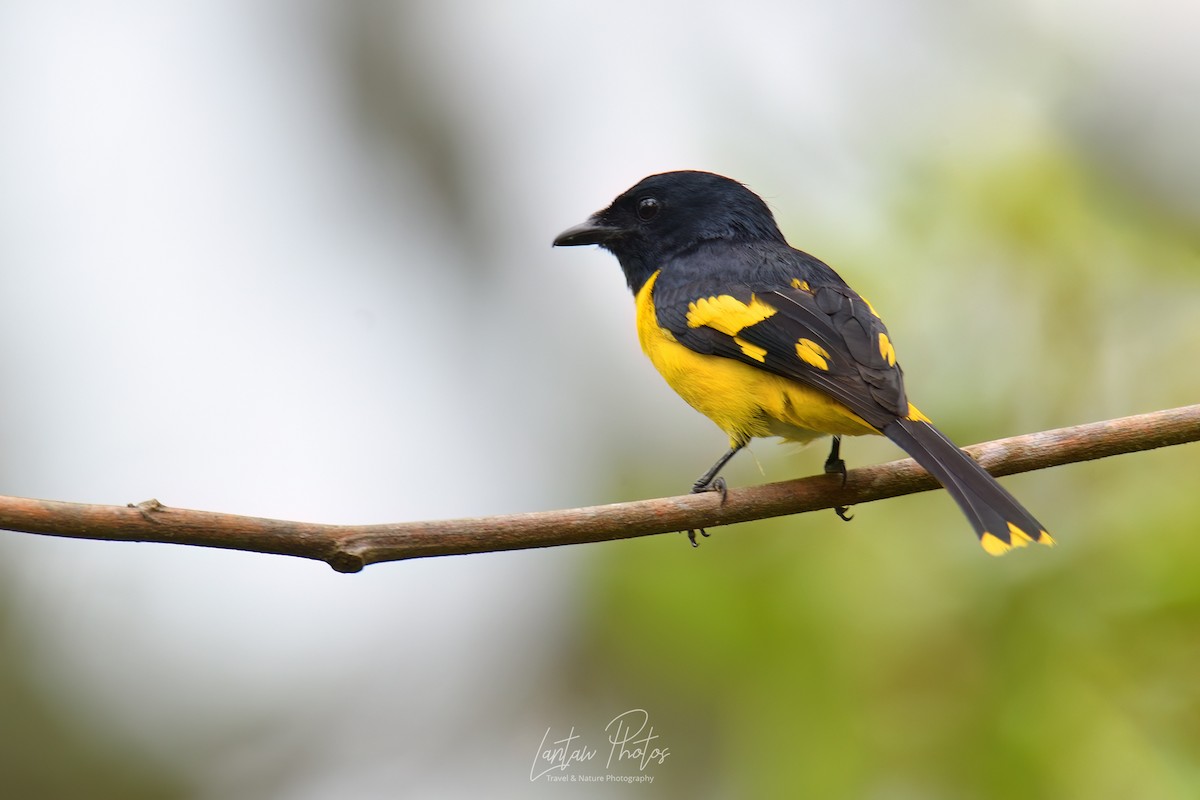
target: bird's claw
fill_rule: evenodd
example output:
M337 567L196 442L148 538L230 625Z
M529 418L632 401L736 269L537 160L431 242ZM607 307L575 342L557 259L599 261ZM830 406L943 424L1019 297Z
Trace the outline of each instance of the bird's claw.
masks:
M846 487L848 472L844 459L839 458L835 459L831 458L824 463L824 473L831 474L840 475L842 487Z
M727 484L723 477L717 477L706 482L698 481L691 488L691 493L716 492L720 493L722 506L726 502L728 493Z
M723 477L717 477L707 481L699 480L692 486L691 493L716 492L720 494L720 502L722 505L726 502L728 490L726 482ZM690 529L687 531L688 539L693 547L698 547L699 545L696 539L697 532L703 537L707 538L710 536L704 528Z

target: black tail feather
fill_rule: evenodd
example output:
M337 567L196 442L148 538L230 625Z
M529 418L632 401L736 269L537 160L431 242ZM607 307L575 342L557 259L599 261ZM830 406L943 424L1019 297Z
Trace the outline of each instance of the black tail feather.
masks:
M919 464L939 481L954 499L972 524L985 550L990 554L999 555L1014 547L1026 546L1030 541L1051 545L1053 541L1042 525L1002 486L973 459L958 447L928 421L914 418L901 418L883 427L881 432L904 450Z

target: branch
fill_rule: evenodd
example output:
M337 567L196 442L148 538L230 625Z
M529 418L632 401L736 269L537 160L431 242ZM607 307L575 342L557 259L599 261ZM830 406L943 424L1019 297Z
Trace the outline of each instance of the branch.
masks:
M938 484L910 458L848 471L844 487L837 475L821 475L729 491L724 504L717 493L703 493L584 508L453 520L371 525L331 525L285 521L165 507L155 499L124 507L73 503L0 496L0 529L84 539L184 544L317 559L344 573L357 572L367 564L404 559L591 543L717 526L868 502L938 488ZM1200 440L1200 404L999 440L965 448L992 474L1001 476Z

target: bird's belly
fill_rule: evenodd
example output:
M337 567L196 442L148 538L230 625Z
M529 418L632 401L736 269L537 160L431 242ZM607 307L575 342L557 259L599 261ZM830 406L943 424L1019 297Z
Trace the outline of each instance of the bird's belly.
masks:
M645 314L639 302L638 319L639 337L643 350L670 386L691 406L709 418L729 435L735 445L756 437L780 436L791 441L806 442L822 435L856 435L879 433L846 407L825 394L794 381L732 359L697 353L678 343L670 332L660 327L651 308Z

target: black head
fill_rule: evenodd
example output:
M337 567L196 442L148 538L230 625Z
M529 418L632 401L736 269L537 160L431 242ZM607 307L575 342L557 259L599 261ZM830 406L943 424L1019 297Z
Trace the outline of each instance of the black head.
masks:
M620 196L607 208L593 215L584 223L566 230L553 241L555 246L599 245L617 256L631 288L636 292L650 275L666 261L708 241L749 242L768 240L783 243L783 238L768 207L758 196L736 181L708 172L683 171L658 174L646 178Z

